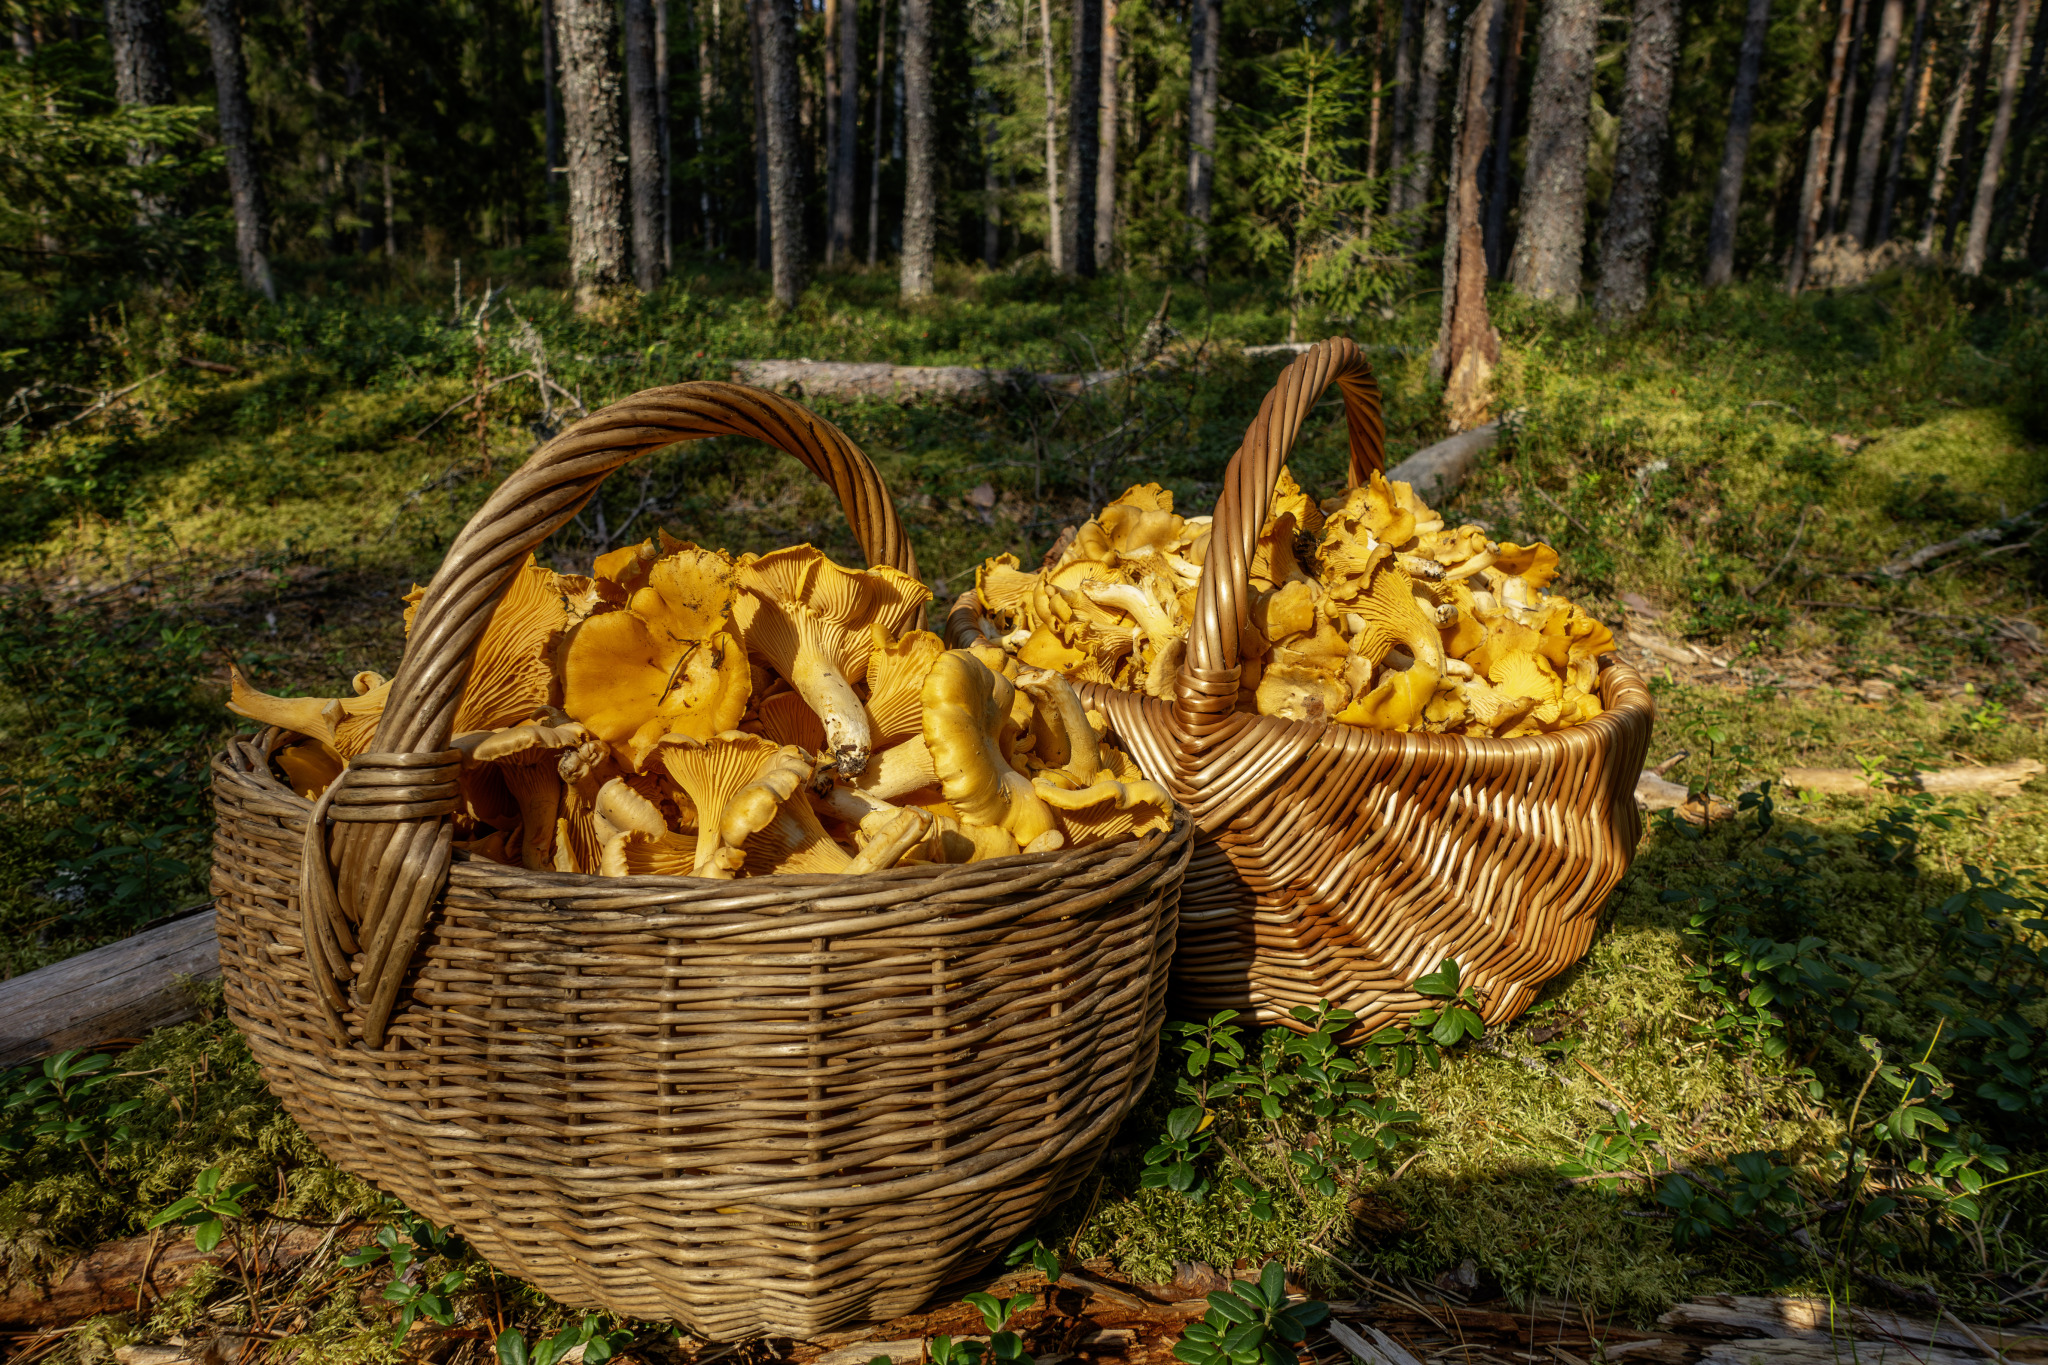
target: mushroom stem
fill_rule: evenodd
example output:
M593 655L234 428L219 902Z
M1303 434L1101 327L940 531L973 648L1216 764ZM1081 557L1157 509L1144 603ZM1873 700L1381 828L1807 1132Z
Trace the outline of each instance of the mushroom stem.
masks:
M872 749L872 732L866 709L850 683L835 667L808 650L798 655L789 681L821 720L825 733L826 753L835 769L846 778L858 777L867 766Z

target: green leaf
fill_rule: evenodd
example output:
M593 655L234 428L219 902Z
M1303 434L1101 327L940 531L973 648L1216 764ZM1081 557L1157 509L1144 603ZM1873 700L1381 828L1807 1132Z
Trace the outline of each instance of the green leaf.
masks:
M194 1225L194 1244L201 1253L210 1252L216 1248L225 1235L225 1229L219 1218L209 1218Z
M1259 1282L1269 1306L1278 1307L1285 1302L1284 1269L1278 1261L1267 1262L1262 1271Z
M496 1338L495 1349L500 1365L529 1365L528 1347L525 1338L517 1329L508 1328Z
M1256 1315L1255 1310L1234 1294L1226 1291L1214 1291L1205 1296L1211 1309L1233 1324L1243 1324L1253 1321Z

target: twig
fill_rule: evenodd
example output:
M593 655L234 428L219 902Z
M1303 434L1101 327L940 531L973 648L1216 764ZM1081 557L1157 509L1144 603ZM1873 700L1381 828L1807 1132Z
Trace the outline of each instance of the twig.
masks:
M1992 544L2029 525L2048 510L2048 502L2042 502L2016 517L2008 518L1942 542L1924 547L1900 559L1896 559L1882 566L1874 574L1858 575L1864 577L1882 577L1896 582L1937 559L1974 545Z
M1770 584L1784 568L1797 549L1802 539L1808 520L1816 505L1809 502L1803 509L1794 536L1784 552L1769 574L1754 589L1745 591L1745 596L1752 600Z
M168 369L160 369L143 379L121 389L105 395L100 400L71 417L52 425L48 430L52 433L62 430L100 412L117 400L165 374Z
M1574 516L1539 486L1531 483L1527 486L1540 498L1565 517L1569 524L1576 528L1591 539L1598 540L1597 534Z
M1754 400L1746 405L1746 411L1751 411L1760 407L1774 407L1782 409L1792 414L1811 429L1818 431L1817 427L1797 408L1789 404L1775 400Z
M443 420L465 406L474 403L486 393L500 386L521 379L542 379L533 370L524 370L492 381L481 388L457 400L414 434L411 439L417 441L430 431Z
M240 373L237 367L192 356L180 356L180 363L187 366L207 372L230 376Z

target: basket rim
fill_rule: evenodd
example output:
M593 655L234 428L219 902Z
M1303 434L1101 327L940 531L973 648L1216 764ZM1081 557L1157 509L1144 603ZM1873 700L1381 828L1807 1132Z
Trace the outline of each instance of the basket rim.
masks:
M453 864L468 876L497 880L500 875L535 890L554 888L569 896L599 890L620 893L722 887L746 896L745 887L771 899L774 892L837 890L841 896L861 895L861 888L879 882L890 888L940 881L945 885L920 888L925 894L942 893L1010 871L1086 871L1119 854L1150 862L1192 828L1193 817L1184 802L1173 801L1173 822L1165 829L1142 836L1128 835L1080 847L1035 854L1025 853L961 864L934 863L901 865L853 877L840 874L778 874L720 879L655 874L623 877L514 868L458 852ZM315 803L289 787L270 769L269 756L278 746L275 738L289 732L268 726L254 736L238 733L213 755L212 765L225 767L238 778L271 788L266 794L295 808L302 817L310 817Z

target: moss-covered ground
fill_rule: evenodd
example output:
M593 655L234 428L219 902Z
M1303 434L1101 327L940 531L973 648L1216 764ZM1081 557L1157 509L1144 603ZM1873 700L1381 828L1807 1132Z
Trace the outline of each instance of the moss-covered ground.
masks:
M2018 1175L2047 1165L2037 909L1999 907L1980 925L1944 904L1979 882L2031 903L2048 868L2048 781L2008 798L1795 797L1700 827L1657 817L1589 952L1522 1020L1372 1087L1410 1113L1387 1160L1341 1166L1334 1195L1302 1187L1287 1155L1315 1126L1296 1114L1230 1131L1278 1206L1268 1222L1220 1175L1205 1200L1140 1186L1145 1154L1165 1128L1179 1052L1116 1143L1100 1186L1047 1223L1047 1239L1156 1283L1190 1260L1227 1267L1278 1254L1331 1294L1363 1275L1430 1279L1462 1263L1509 1295L1565 1297L1640 1320L1690 1292L1784 1286L1923 1293L1992 1317L2028 1310L2048 1245L2048 1184L2023 1179L1972 1195L1953 1172L1888 1212L1870 1201L1913 1184L1914 1143L1869 1127L1897 1098L1870 1068L1927 1059L1952 1089L1949 1121ZM57 406L1 439L0 968L21 971L130 930L205 894L203 768L230 656L272 690L328 693L359 668L391 669L402 644L395 601L570 402L518 378L471 402L477 383L543 367L589 409L648 385L723 374L729 358L802 356L1084 371L1126 363L1167 286L953 272L930 304L900 306L885 276L828 274L789 315L764 308L758 279L704 269L641 307L579 320L506 261L487 333L455 321L446 278L407 275L253 311L226 294L138 299L116 314L20 317L0 387L134 392L56 433ZM1897 274L1858 290L1791 301L1762 288L1665 297L1645 324L1621 331L1500 300L1509 438L1446 507L1508 539L1545 538L1565 554L1563 588L1610 621L1732 665L1673 666L1639 653L1660 707L1653 758L1687 753L1668 775L1729 797L1794 765L1910 769L2047 758L2037 601L2044 564L2031 521L1895 579L1880 569L1904 552L2024 515L2044 500L2042 295ZM821 404L878 461L935 588L957 592L987 553L1040 554L1061 528L1135 480L1168 483L1186 510L1207 510L1238 437L1283 362L1242 356L1285 328L1275 290L1178 285L1169 310L1181 363L1074 398L1021 390L965 407ZM209 1166L256 1186L249 1205L316 1221L377 1210L373 1193L326 1168L262 1091L239 1040L218 1020L164 1032L123 1056L114 1094L153 1098L128 1139L67 1143L9 1119L20 1151L0 1153L0 1230L17 1273L141 1226ZM797 466L723 439L648 456L542 552L565 566L655 527L740 551L806 540L854 554L837 509ZM1393 460L1445 434L1425 360L1435 303L1421 299L1394 318L1355 325L1385 384ZM386 1357L389 1311L363 1270L356 1299L308 1305L296 1340L314 1360ZM1792 1182L1752 1211L1688 1239L1673 1177L1736 1201L1734 1158L1760 1152ZM1315 494L1336 492L1345 451L1334 400L1305 429L1293 468ZM1754 941L1790 944L1792 984L1764 1005L1729 953ZM173 1324L163 1315L77 1335L78 1358ZM482 1280L465 1292L505 1321L505 1284ZM1802 1252L1801 1229L1837 1258Z

